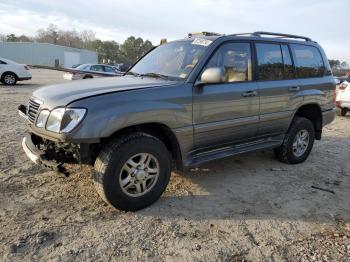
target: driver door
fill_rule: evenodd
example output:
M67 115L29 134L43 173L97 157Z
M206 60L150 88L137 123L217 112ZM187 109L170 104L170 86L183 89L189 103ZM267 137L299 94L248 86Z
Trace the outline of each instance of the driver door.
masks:
M216 83L201 83L194 86L193 96L194 102L193 104L194 134L195 145L196 149L224 146L226 144L237 144L249 140L257 135L259 120L259 100L257 84L252 81L251 44L248 42L229 42L220 46L209 60L203 71L208 68L219 68L222 72L223 76L221 81Z

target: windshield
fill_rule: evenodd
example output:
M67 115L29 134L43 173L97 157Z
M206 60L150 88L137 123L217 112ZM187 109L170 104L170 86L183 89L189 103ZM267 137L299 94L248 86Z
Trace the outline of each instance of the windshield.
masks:
M171 80L182 80L186 79L201 57L207 47L212 41L200 38L201 42L195 39L192 41L179 41L161 45L150 52L137 63L127 74L142 75L153 77L159 77Z

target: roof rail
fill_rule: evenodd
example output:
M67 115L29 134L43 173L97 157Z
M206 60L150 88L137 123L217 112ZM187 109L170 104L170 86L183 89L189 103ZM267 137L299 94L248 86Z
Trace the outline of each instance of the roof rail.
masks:
M268 35L275 36L283 38L287 38L304 39L306 41L312 41L309 37L294 35L289 34L275 33L271 32L257 31L258 32L254 32L253 35L255 35L261 37L261 35Z
M277 33L261 31L256 31L258 32L248 33L244 33L232 34L232 36L249 35L258 37L262 37L262 35L264 35L275 36L279 38L302 39L306 41L312 41L309 37L294 35L289 34Z
M223 34L212 32L196 32L194 33L188 33L188 36L189 38L193 36L219 36Z

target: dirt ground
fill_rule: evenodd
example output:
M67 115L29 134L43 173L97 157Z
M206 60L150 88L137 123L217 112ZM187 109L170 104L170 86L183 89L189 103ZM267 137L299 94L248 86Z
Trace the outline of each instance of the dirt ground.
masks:
M26 131L25 122L17 114L17 105L25 103L32 90L40 85L63 81L61 72L35 69L33 73L34 79L12 88L0 87L0 261L142 261L350 261L350 117L337 117L336 121L326 127L321 141L317 141L309 158L304 164L288 165L278 162L271 151L251 153L211 163L185 174L173 173L169 186L159 201L144 210L135 213L118 211L106 205L97 194L90 179L90 170L86 167L79 168L68 178L34 165L25 155L21 147L21 139ZM332 192L311 188L312 186L328 189Z

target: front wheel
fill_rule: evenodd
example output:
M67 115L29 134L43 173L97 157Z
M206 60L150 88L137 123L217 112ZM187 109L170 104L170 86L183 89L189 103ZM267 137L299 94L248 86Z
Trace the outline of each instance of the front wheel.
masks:
M109 143L102 149L95 162L95 168L93 176L94 183L98 193L107 203L119 209L127 211L135 211L147 207L156 201L165 190L170 178L171 168L171 163L168 151L165 145L157 138L144 133L136 133L124 137Z
M314 142L315 132L313 124L309 119L302 117L295 117L284 139L283 143L280 147L275 149L275 153L278 159L282 162L290 164L295 164L300 163L305 161L309 155L312 149Z

